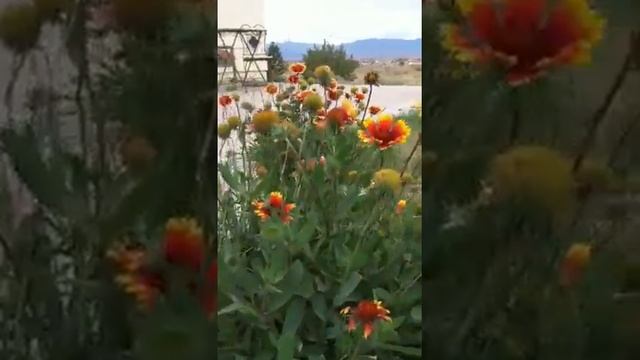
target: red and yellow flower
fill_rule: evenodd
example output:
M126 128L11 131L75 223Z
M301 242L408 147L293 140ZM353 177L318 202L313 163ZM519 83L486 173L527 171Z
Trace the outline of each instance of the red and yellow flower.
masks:
M275 95L277 94L279 90L277 85L275 84L269 84L265 86L265 92L271 95Z
M369 113L372 115L376 115L382 111L382 108L378 106L372 105L369 108Z
M560 266L560 285L564 287L570 287L578 283L581 279L590 261L592 253L591 245L582 243L574 243L567 251L563 260Z
M395 121L391 115L387 113L380 115L377 120L368 117L363 123L364 130L358 130L358 135L361 141L368 144L376 144L380 150L384 150L396 144L401 144L406 142L411 132L411 130L407 124L402 120Z
M352 123L353 119L347 108L341 107L337 107L328 111L326 117L326 121L336 124L340 128L341 128Z
M354 96L355 96L356 101L359 102L363 101L365 98L365 94L361 92L357 92Z
M186 285L191 294L197 297L207 315L211 316L215 311L216 307L217 279L217 264L214 260L207 269L202 286L198 286L201 267L204 261L205 246L201 230L193 219L183 218L175 218L169 220L166 226L161 255L166 263L179 267L187 271L190 277ZM152 266L146 249L125 247L121 244L117 244L107 252L107 257L111 259L116 266L117 274L114 281L129 295L135 300L141 310L149 311L153 308L157 299L166 293L168 281L166 274L169 268L164 269L159 266Z
M169 220L166 226L163 248L165 259L168 263L191 269L198 272L204 259L204 250L205 246L202 231L194 219L184 218L175 218Z
M257 200L253 202L254 212L262 221L265 221L273 216L278 216L283 223L289 223L293 219L290 214L296 205L292 203L286 203L281 193L279 192L271 192L266 202Z
M291 74L288 78L288 82L292 84L298 84L299 82L299 76L296 74L292 75Z
M289 71L295 74L299 74L303 73L306 69L306 65L302 63L294 63L289 66Z
M462 23L445 25L442 30L444 46L450 50L458 60L465 62L497 64L506 69L506 79L509 84L515 86L532 81L551 69L565 65L589 63L593 46L601 40L605 21L595 11L591 9L587 0L460 0L458 6L463 19Z
M231 96L227 95L221 95L219 99L219 103L222 107L226 107L232 104L233 100L233 99Z
M403 213L406 207L407 202L405 201L407 200L399 200L396 205L395 212L395 213L399 215Z
M390 311L384 307L381 301L362 300L355 306L343 308L340 312L343 315L348 317L348 321L347 328L349 332L355 331L359 323L362 327L363 331L363 336L366 340L370 336L374 329L375 322L380 320L385 321L391 321L390 315Z

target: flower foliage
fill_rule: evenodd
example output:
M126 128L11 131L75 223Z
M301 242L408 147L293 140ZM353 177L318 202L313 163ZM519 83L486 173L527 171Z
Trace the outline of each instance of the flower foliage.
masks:
M275 83L262 90L266 104L226 112L224 122L231 116L239 116L242 124L238 129L236 147L224 146L229 157L218 165L220 175L224 182L218 214L220 221L218 230L221 278L230 280L221 282L219 348L225 348L240 341L243 345L227 352L229 356L276 355L283 358L322 356L335 359L359 351L387 358L393 357L394 350L385 350L384 343L404 353L419 355L421 340L419 336L420 320L416 310L420 305L421 289L416 280L420 272L420 217L415 210L418 195L407 191L401 199L404 186L397 163L405 161L409 151L401 152L403 144L414 141L408 123L393 120L392 115L381 112L375 114L376 120L363 121L365 108L363 91L345 92L329 66L321 65L309 70L305 64L295 63L289 67L290 76L300 77L284 88ZM235 329L252 329L250 338L240 339ZM390 322L390 310L407 320L397 324ZM308 71L313 71L318 83L303 78ZM367 341L369 350L358 349L357 341ZM351 333L359 324L363 332L357 336ZM340 315L340 308L348 318L346 322ZM394 298L396 293L405 294L400 298Z

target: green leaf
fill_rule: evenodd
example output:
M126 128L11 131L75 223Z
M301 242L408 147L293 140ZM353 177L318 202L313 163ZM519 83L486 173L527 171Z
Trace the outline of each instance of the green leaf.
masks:
M391 295L387 290L380 288L375 288L373 291L374 298L378 300L380 300L386 303L390 302L392 299Z
M296 342L294 334L285 333L278 339L277 350L277 360L290 360L294 359L295 349Z
M316 222L314 217L308 217L306 223L302 227L294 238L297 243L301 245L307 244L312 238L315 232Z
M357 272L353 272L345 283L341 286L336 295L333 302L334 306L338 306L344 303L347 299L353 292L362 280L362 276Z
M298 297L292 301L287 310L283 326L282 334L288 334L295 335L302 321L304 315L305 307L305 300Z
M318 293L311 298L311 300L312 308L314 312L321 320L325 321L327 320L327 316L328 310L326 303L325 298L322 294Z
M422 308L419 304L418 306L413 307L410 314L411 314L411 317L417 322L421 322L422 320Z
M222 177L226 184L228 184L231 189L235 190L239 190L240 186L239 180L238 177L233 175L230 169L230 167L229 163L220 163L219 166L219 171Z
M264 225L261 230L261 236L266 240L275 241L283 239L285 234L283 226L284 225L273 222L272 224L271 222Z
M284 292L270 296L267 300L267 313L271 313L276 311L286 304L291 298L294 295L288 291L284 291Z
M422 355L422 349L419 348L407 347L396 345L386 344L382 343L377 345L379 349L387 350L403 354L405 355L421 357Z

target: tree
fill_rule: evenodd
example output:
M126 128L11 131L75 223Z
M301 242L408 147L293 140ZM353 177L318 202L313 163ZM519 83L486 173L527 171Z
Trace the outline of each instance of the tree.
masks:
M272 81L279 76L285 71L285 64L279 47L275 42L271 42L268 48L267 54L272 57L269 61L268 81Z
M307 75L310 75L317 66L324 65L329 65L335 74L351 81L354 77L353 73L359 65L358 61L354 60L352 56L347 57L346 51L342 45L338 46L329 44L325 41L321 47L315 46L307 51L303 58L304 61L307 66Z

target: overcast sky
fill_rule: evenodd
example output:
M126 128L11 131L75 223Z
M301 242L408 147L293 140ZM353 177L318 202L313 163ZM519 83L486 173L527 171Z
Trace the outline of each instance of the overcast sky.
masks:
M320 43L326 38L328 42L336 44L371 38L417 39L421 37L422 0L287 0L265 0L265 18L267 31L267 42L281 42L286 41Z

